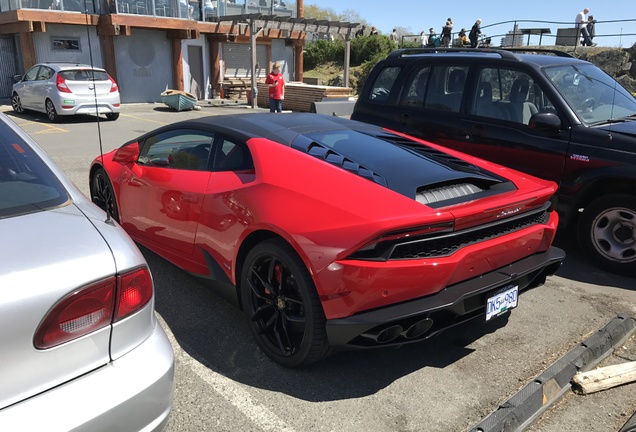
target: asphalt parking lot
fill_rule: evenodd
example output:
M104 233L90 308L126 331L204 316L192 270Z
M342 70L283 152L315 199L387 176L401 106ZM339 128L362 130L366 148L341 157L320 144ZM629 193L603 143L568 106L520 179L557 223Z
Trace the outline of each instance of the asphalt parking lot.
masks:
M559 272L541 287L521 295L518 308L487 325L471 323L448 331L429 341L396 349L339 353L312 367L301 370L286 370L270 362L254 345L241 312L226 303L205 286L151 252L142 249L152 269L156 287L156 311L174 346L176 362L174 407L166 431L380 431L468 431L517 394L553 364L618 316L636 317L636 281L597 270L580 255L574 236L560 231L556 245L566 250L568 257ZM101 148L106 152L143 133L166 124L195 117L253 112L249 107L204 107L200 110L176 113L159 104L124 105L120 118L113 122L88 116L69 119L51 125L41 113L7 114L43 147L83 192L88 195L88 167ZM567 389L527 431L618 431L636 411L635 384L628 384L583 397ZM599 366L636 360L634 334L622 341L613 341L607 356L601 359Z

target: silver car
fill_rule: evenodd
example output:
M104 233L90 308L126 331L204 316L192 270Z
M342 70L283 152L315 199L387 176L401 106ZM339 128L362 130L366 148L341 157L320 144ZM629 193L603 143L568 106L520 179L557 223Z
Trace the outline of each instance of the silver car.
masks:
M154 284L144 257L124 231L81 193L33 140L4 114L0 115L0 314L0 429L8 431L158 431L164 427L171 409L174 381L174 359L172 347L154 312Z
M62 116L80 114L105 114L109 120L115 120L119 117L120 109L120 95L118 85L104 69L93 67L89 65L69 63L41 63L33 66L23 76L15 75L11 100L12 107L15 112L21 113L26 109L46 113L50 121L55 122Z

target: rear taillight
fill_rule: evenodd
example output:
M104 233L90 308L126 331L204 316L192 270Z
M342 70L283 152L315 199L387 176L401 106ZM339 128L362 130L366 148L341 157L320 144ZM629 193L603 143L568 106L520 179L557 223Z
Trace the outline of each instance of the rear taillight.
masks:
M56 74L56 85L59 91L62 92L67 93L71 93L71 91L68 87L66 83L66 81L60 74Z
M109 80L111 81L111 87L110 91L111 93L117 91L118 91L118 86L117 84L112 77L109 76Z
M140 309L149 302L152 297L153 291L153 285L149 270L145 266L134 271L125 274L118 277L118 287L115 314L112 322L116 322L130 315Z
M126 273L76 290L57 303L40 324L34 338L34 346L39 349L47 349L83 336L105 327L130 315L144 307L152 299L153 289L152 281L149 270L144 266Z

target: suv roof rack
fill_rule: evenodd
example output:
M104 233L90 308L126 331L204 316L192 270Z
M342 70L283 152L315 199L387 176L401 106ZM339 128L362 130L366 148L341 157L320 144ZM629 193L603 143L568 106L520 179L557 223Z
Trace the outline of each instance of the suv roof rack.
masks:
M516 47L511 47L509 48L500 48L503 50L513 52L530 53L549 54L553 54L558 57L576 58L567 52L553 49L536 48L532 48L526 47L528 48Z
M467 53L490 53L499 54L501 58L515 60L519 61L520 59L518 56L508 50L483 48L444 48L436 47L434 48L412 48L398 49L391 52L387 57L387 59L396 58L400 58L407 55L412 55L445 52L453 52L458 53L462 52Z

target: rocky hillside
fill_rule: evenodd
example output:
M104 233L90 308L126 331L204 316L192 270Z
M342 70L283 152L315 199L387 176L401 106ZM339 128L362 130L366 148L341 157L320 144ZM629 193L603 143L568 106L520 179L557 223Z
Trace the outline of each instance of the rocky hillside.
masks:
M575 52L567 51L581 59L589 61L593 63L606 72L616 78L619 83L632 93L636 93L636 44L630 48L589 48L579 47Z

